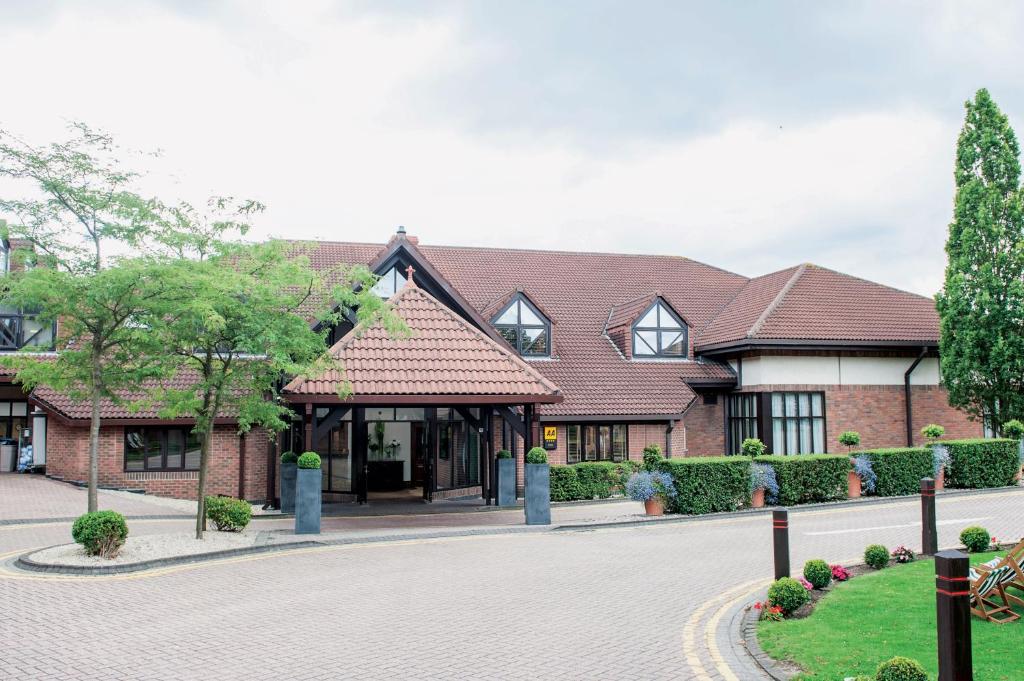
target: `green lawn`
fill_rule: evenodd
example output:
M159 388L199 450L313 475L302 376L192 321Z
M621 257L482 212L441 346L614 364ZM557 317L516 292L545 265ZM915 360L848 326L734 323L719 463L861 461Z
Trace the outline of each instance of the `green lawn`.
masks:
M863 575L840 585L820 601L810 618L775 623L762 621L757 629L761 645L772 658L793 660L807 671L799 679L833 681L860 674L873 676L878 664L886 659L898 655L914 658L924 666L933 679L937 676L934 568L932 560L919 560L907 565L892 565L884 570ZM974 677L980 681L1021 680L1024 676L1024 608L1017 607L1022 620L1002 625L985 622L972 616ZM972 556L972 563L984 562L997 554L986 553Z

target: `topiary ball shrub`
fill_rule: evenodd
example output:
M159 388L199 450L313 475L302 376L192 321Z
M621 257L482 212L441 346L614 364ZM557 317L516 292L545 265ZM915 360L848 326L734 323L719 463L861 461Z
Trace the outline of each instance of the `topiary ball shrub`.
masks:
M809 601L808 591L795 579L788 577L783 577L773 583L768 590L768 600L770 604L780 607L786 614L792 613Z
M297 466L301 469L321 469L321 458L316 452L305 452L297 458Z
M295 452L288 451L281 454L280 460L282 464L296 463L298 456Z
M72 537L76 543L82 544L87 555L97 555L109 559L115 558L129 533L124 516L114 511L105 510L82 514L76 519L72 528Z
M812 585L815 589L823 589L831 582L832 576L832 571L830 567L824 560L818 559L811 559L804 564L803 575Z
M1024 423L1017 419L1011 419L1003 424L1001 428L1002 434L1005 437L1010 439L1019 440L1024 439Z
M850 448L860 445L861 439L859 433L855 431L846 431L841 433L838 439L840 443Z
M213 523L217 530L229 532L241 532L249 523L252 516L252 507L246 501L229 497L209 496L205 500L206 516Z
M540 447L534 447L527 452L526 457L526 463L531 464L544 464L548 463L548 457L546 451Z
M943 426L936 424L928 424L921 429L921 434L929 440L936 440L944 435L945 431Z
M928 681L928 676L923 668L917 661L904 657L896 656L880 664L876 672L875 681Z
M978 553L987 550L991 541L990 533L985 529L979 526L971 526L964 529L959 536L960 540L970 553Z
M642 452L643 464L643 469L647 471L656 471L658 468L658 464L663 457L661 448L656 444L650 444L645 447Z
M759 438L745 438L741 444L741 454L745 456L755 457L764 455L767 449L766 445Z
M509 450L503 449L496 452L496 459L512 459L513 457L512 453Z
M889 552L885 546L877 544L872 544L865 549L864 556L865 563L869 566L877 570L883 569L888 565L890 557Z

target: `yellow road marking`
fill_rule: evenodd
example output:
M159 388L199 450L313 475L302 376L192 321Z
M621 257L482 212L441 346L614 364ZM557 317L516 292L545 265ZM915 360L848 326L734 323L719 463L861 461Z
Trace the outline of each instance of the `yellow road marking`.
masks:
M722 656L715 636L718 623L726 612L739 603L749 598L772 580L762 579L757 586L734 598L717 609L715 613L707 623L705 633L706 644L709 650L710 658L716 669L726 681L739 681L738 677L735 675Z
M686 660L698 681L710 681L710 677L700 660L696 642L697 631L700 624L700 620L706 612L722 600L732 597L738 593L748 594L755 585L761 584L765 581L759 578L734 587L720 594L717 598L708 600L694 611L684 627L683 634L683 653Z

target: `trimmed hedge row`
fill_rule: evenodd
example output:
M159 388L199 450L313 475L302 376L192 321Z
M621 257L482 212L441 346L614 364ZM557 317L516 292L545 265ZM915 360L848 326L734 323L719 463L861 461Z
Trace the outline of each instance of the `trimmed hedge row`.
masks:
M946 485L955 488L984 488L1008 486L1014 484L1014 479L1020 468L1018 441L1002 438L1000 439L972 439L937 442L946 447L949 453L950 461L947 467Z
M920 493L920 479L934 476L933 454L929 448L905 448L888 448L869 450L855 453L855 456L864 456L871 461L872 469L877 477L876 486L873 494L880 496L902 496Z
M676 496L669 500L669 511L685 514L700 514L723 511L731 511L751 501L749 487L751 459L743 456L725 456L721 457L697 457L678 459L665 459L658 462L658 469L671 475L677 492Z
M617 462L584 462L568 465L551 465L550 470L550 495L552 501L565 501L603 499L622 492L626 479L639 468L639 463L632 461Z
M848 493L848 473L850 469L850 455L810 454L799 455L770 455L755 457L755 461L771 465L775 469L779 490L778 504L784 506L841 499L846 498Z

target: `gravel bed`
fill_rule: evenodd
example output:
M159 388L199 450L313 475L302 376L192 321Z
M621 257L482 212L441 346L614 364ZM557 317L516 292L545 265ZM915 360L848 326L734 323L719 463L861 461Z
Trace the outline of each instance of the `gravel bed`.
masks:
M37 551L28 557L33 561L46 564L95 567L126 564L185 555L196 555L219 551L255 546L260 532L256 531L238 533L207 531L203 540L196 540L193 533L149 535L128 537L117 557L111 560L85 554L83 547L78 544L66 544Z

